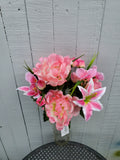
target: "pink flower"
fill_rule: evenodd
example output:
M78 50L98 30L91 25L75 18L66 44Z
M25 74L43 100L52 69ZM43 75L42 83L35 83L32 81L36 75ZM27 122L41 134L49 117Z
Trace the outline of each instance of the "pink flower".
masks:
M30 86L24 86L17 88L18 90L23 91L24 91L24 95L30 96L34 96L34 98L40 97L39 96L41 93L40 89L39 91L40 87L43 89L46 85L45 82L44 82L40 80L38 81L34 75L29 72L28 71L25 75L26 82L27 80L30 84Z
M103 81L104 79L104 74L101 72L97 72L97 66L94 65L92 68L96 69L96 74L94 78L93 79L94 85L94 89L97 89L102 87L102 84L99 80Z
M62 130L64 126L68 126L71 119L73 115L74 107L75 106L72 102L71 104L72 98L69 94L67 95L63 95L62 91L56 90L50 90L45 97L46 98L46 102L45 107L48 118L49 116L49 121L52 123L56 123L56 127L58 130Z
M45 99L43 97L43 100L41 95L38 99L37 97L36 103L41 107L41 106L45 105ZM42 100L42 101L41 102L41 100Z
M85 80L89 81L92 77L95 77L96 73L97 73L96 68L92 68L88 70L87 70L83 68L77 68L75 73L74 71L71 75L71 79L74 83L78 81Z
M46 83L42 80L38 80L36 84L36 87L41 90L42 90L46 87Z
M75 96L72 97L72 102L71 102L73 106L74 104L74 107L72 113L73 116L78 116L80 112L81 108L82 107L80 107L73 102L79 100L79 98Z
M72 61L72 66L75 67L85 67L85 61L79 58L78 59L73 62ZM76 58L74 57L71 59L74 60Z
M81 107L83 107L83 111L85 118L86 121L88 121L92 115L92 111L100 111L103 107L99 100L102 97L106 90L106 87L101 88L94 90L94 84L92 79L91 79L88 84L87 89L83 88L84 87L78 86L78 87L82 94L83 98L73 102L75 103L75 104Z
M39 79L41 79L49 84L53 86L57 86L58 84L58 86L64 84L66 81L66 79L71 69L71 64L72 60L68 56L64 57L53 53L54 54L49 55L49 56L44 58L42 57L39 59L40 63L37 63L35 68L33 68L33 72L37 75Z
M102 83L96 78L93 78L94 85L94 89L97 89L102 87Z

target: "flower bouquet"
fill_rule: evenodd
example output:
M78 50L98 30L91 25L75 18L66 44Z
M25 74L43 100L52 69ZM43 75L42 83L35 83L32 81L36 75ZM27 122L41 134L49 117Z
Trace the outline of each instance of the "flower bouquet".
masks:
M44 121L49 120L50 122L55 124L57 130L62 131L65 126L70 126L70 124L72 117L80 115L87 121L89 120L92 115L93 111L100 111L103 107L99 100L103 95L105 93L106 87L101 88L103 83L99 82L104 80L104 76L103 73L97 71L97 66L92 66L93 63L97 55L94 55L91 61L86 68L85 63L81 58L82 56L75 58L76 57L71 58L68 56L63 57L54 53L46 57L41 57L38 62L32 70L26 63L25 68L29 71L25 75L25 79L29 82L29 86L22 86L17 89L21 91L24 91L24 95L30 96L36 103L39 106L43 109Z

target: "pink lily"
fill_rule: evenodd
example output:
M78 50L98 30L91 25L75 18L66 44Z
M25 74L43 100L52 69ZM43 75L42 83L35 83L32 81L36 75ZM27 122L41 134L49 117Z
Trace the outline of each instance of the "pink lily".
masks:
M103 107L99 100L102 97L106 90L106 87L101 88L97 89L94 89L94 83L92 79L91 79L88 84L87 89L84 88L80 86L78 86L79 89L82 94L83 98L76 101L73 101L74 103L80 107L83 107L83 111L85 118L86 121L88 121L92 115L92 111L100 111Z
M43 98L43 100L41 95L38 99L37 97L36 104L37 102L38 106L43 107L41 106L45 105L45 98Z
M41 90L45 88L46 85L44 81L38 80L37 80L35 76L29 72L28 71L25 75L26 82L27 80L30 84L30 86L22 86L18 88L17 89L17 90L24 91L24 95L30 96L34 96L34 98L38 98L40 96L41 92L39 89L41 89Z
M78 68L77 67L76 72L72 72L71 77L71 79L74 83L78 81L85 80L89 81L91 78L95 77L96 73L97 73L96 68L92 68L88 70L87 70L83 68Z
M96 74L94 78L93 79L94 85L94 89L97 89L102 87L102 84L99 80L103 81L104 79L104 74L101 72L97 72L97 66L94 65L92 68L96 69Z

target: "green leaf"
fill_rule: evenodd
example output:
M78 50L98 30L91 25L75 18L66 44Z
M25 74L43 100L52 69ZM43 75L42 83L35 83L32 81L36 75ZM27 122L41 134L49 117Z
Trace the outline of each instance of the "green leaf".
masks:
M72 90L71 95L71 97L74 92L77 86L81 84L82 81L77 81Z
M73 62L82 57L83 56L85 55L83 53L82 55L78 57L71 61Z
M99 52L96 54L94 54L87 68L87 70L91 67L99 53Z
M30 67L29 67L25 61L24 60L25 66L24 67L25 69L33 74L34 74L34 73Z
M68 81L70 79L71 75L72 70L71 72L70 70L68 77L65 79Z

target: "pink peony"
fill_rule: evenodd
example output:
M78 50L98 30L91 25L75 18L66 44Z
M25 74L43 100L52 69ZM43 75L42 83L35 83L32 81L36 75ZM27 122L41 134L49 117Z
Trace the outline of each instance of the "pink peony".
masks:
M64 57L60 55L54 54L54 53L50 55L49 56L44 58L42 57L39 59L40 63L37 63L35 68L33 68L33 72L37 75L39 79L41 79L49 84L53 86L59 86L65 83L66 81L66 79L71 69L71 65L72 61L70 57L68 56Z
M56 90L50 90L45 97L46 98L46 102L45 107L48 118L49 116L49 121L52 123L56 123L56 127L58 130L62 130L64 126L68 126L70 121L72 117L72 116L76 115L74 116L78 115L78 113L81 110L77 108L75 111L74 106L75 106L72 101L72 97L68 94L69 95L63 95L62 91ZM77 113L76 113L74 112L78 112Z
M85 61L79 58L78 59L73 62L72 61L72 66L75 67L85 67ZM71 59L74 60L76 58L74 57Z

